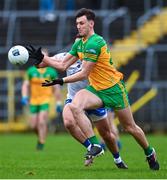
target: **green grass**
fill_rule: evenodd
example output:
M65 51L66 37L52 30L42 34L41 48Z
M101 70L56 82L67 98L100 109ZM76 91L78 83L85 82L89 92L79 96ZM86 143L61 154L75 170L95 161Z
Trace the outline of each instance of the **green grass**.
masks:
M167 143L167 137L162 135L149 135L148 138L150 142L156 149L161 167L160 171L153 171L149 170L148 165L145 160L145 158L142 150L130 136L120 135L123 143L123 148L121 152L122 157L129 167L129 170L123 170L117 169L113 162L113 159L108 150L105 155L95 159L95 163L90 167L84 167L83 163L84 161L83 156L86 150L70 136L66 134L64 135L49 135L47 141L44 151L41 152L35 151L36 139L35 135L29 134L0 134L0 179L6 178L7 179L11 178L22 179L33 179L37 178L44 179L75 179L114 179L118 178L121 179L125 179L134 178L132 179L149 178L153 179L155 178L159 179L163 178L167 178L167 155L166 151Z

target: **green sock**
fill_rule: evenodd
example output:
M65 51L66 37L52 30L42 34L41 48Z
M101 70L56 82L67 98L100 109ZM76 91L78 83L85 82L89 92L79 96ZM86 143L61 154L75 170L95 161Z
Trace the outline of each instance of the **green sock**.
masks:
M96 136L93 136L89 138L89 141L93 144L99 144L99 141Z
M36 149L39 150L43 150L44 146L44 144L39 142L37 142L37 144Z
M145 155L148 156L153 152L153 148L150 146L148 146L145 150L144 148Z

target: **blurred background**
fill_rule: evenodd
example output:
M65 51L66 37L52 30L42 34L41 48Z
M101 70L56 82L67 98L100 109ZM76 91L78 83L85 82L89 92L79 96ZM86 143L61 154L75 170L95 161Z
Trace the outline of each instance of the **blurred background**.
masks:
M72 43L77 32L74 18L76 10L83 7L94 9L97 16L95 30L97 34L102 35L107 42L111 49L115 65L124 75L125 79L128 83L129 89L129 97L136 122L147 132L167 132L167 118L166 114L167 106L167 18L167 0L74 0L0 0L0 132L25 131L28 129L27 122L29 115L28 110L21 105L21 88L24 72L30 65L30 63L20 67L14 66L8 61L7 56L8 50L15 45L24 45L32 44L37 47L41 46L49 49L50 55L70 50ZM63 125L61 117L56 114L55 110L51 107L50 118L50 124L58 131L63 129ZM64 85L62 92L65 100L66 92L66 88ZM52 99L51 103L53 107L55 102ZM66 76L62 72L61 77Z

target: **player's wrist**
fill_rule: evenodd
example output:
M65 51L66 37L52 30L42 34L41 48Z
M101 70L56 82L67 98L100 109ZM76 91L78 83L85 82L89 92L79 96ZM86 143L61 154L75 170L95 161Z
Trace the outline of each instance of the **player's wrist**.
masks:
M66 84L65 79L66 78L62 78L63 85L65 82Z
M54 81L58 82L56 83L62 85L64 84L64 82L63 78L59 78Z

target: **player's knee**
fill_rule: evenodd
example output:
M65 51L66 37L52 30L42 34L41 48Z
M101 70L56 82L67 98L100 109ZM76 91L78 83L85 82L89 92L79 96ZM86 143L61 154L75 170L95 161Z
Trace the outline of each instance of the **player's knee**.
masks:
M65 118L64 119L64 125L66 129L70 129L74 127L75 127L75 123L74 120L71 119L67 117Z
M73 115L80 113L81 109L75 104L74 103L70 103L69 107L73 113Z
M38 123L38 127L41 128L45 126L46 126L46 124L45 120L40 120Z

